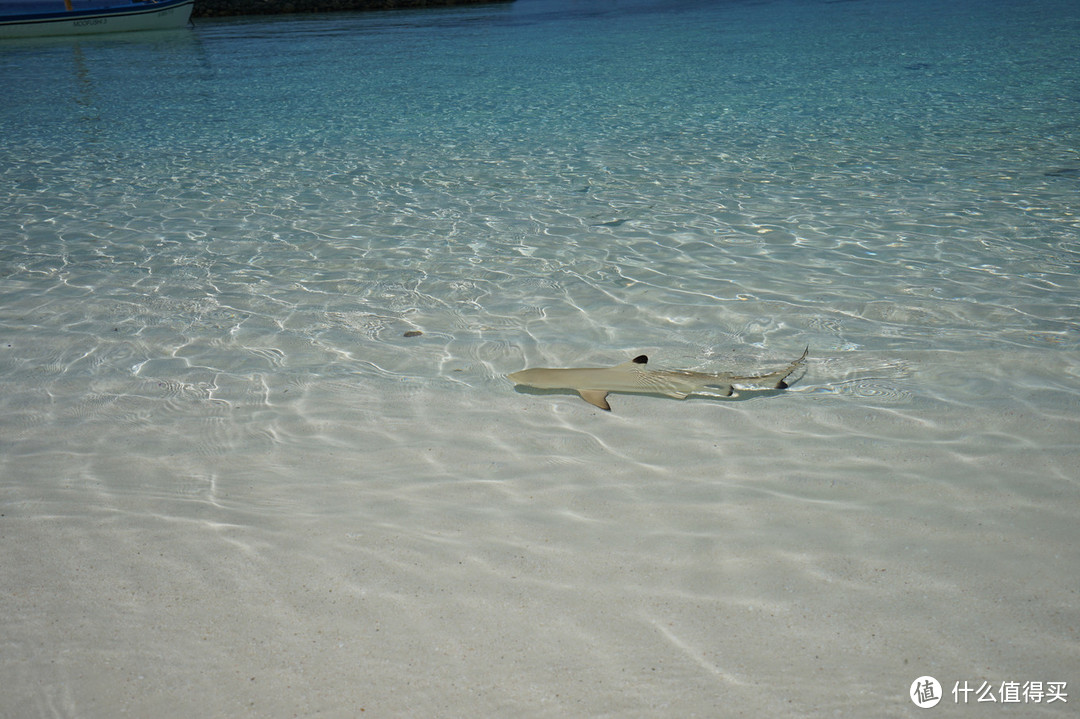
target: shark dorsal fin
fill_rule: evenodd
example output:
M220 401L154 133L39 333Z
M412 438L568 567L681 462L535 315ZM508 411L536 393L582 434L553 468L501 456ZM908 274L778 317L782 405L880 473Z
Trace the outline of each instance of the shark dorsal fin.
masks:
M643 354L635 357L631 360L616 365L613 367L628 369L642 369L640 368L648 363L648 356Z

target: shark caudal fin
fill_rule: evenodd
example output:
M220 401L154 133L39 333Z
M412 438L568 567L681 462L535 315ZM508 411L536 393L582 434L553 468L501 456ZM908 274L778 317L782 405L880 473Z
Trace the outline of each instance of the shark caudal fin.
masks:
M801 366L808 354L808 345L802 354L783 369L775 372L756 375L731 378L732 384L747 384L760 386L779 390L786 389L790 386L785 380Z
M787 389L789 386L785 380L789 376L801 366L808 354L808 344L801 356L788 365L788 367L782 370L783 374L776 382L775 389Z

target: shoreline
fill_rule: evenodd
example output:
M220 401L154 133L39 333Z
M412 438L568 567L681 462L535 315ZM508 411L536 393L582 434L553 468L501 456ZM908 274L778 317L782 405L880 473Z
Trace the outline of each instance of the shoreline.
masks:
M409 9L500 3L514 0L197 0L191 17L203 18L296 13L315 13Z

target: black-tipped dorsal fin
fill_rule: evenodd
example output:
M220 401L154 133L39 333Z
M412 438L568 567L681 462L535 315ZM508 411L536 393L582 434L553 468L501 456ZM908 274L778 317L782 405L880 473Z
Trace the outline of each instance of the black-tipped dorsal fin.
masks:
M626 369L639 369L648 363L648 356L643 354L644 355L639 355L630 360L615 366L616 367Z

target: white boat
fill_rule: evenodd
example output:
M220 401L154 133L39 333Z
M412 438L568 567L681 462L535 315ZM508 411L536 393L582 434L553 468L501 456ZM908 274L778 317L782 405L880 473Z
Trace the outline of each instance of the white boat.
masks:
M43 7L39 2L28 12L0 15L0 38L19 38L113 32L172 29L184 26L189 20L195 0L135 0L122 3L83 9L73 7L70 0L62 0L64 7L60 9L39 9Z

